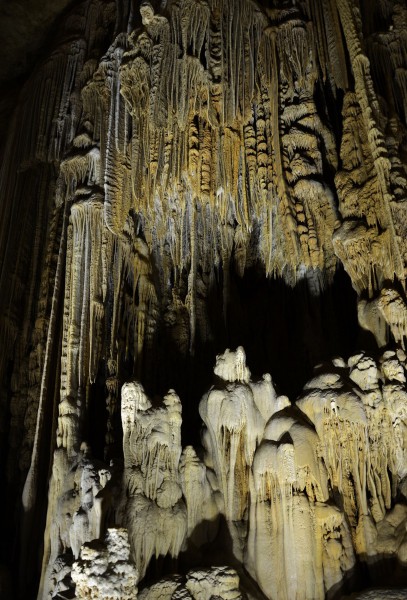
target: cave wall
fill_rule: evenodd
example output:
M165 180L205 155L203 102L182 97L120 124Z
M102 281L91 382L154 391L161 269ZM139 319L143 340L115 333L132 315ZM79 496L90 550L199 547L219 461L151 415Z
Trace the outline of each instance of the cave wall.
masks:
M402 577L405 561L405 373L407 225L406 213L407 11L403 1L316 0L257 2L250 0L168 0L160 3L83 0L66 5L44 45L17 26L34 6L9 19L16 24L15 61L24 47L42 47L17 94L8 67L0 77L15 105L2 146L0 193L1 478L7 506L2 517L1 584L10 597L51 598L66 593L80 597L137 597L154 598L205 597L213 586L221 598L322 598L374 582L373 562L382 561ZM56 6L42 15L45 29ZM94 562L106 565L98 574L92 572Z

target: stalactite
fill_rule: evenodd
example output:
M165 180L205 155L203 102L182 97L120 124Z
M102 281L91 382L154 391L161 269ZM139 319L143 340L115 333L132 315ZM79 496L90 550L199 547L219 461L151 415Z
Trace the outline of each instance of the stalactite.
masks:
M107 59L112 73L116 72L118 60L121 92L126 102L126 108L117 103L117 95L111 90L109 104L105 109L118 124L123 122L122 112L128 109L132 120L131 156L111 157L108 162L117 166L115 175L108 166L107 178L108 186L107 215L112 231L120 232L111 219L124 221L129 207L126 163L131 158L132 168L132 192L140 205L140 212L156 207L156 195L163 199L175 194L182 207L184 193L191 188L200 198L200 202L208 201L211 208L228 197L239 225L250 231L254 215L262 215L261 203L276 202L276 194L256 194L255 189L270 189L270 176L278 189L281 215L292 225L283 226L291 251L273 259L269 272L295 271L295 253L298 243L294 209L284 182L285 176L281 157L279 123L279 65L275 43L261 41L262 29L266 23L264 16L245 5L236 4L228 21L224 17L215 25L216 10L205 4L198 8L207 16L198 19L189 4L183 19L180 5L171 5L168 21L154 12L147 3L143 9L144 30L131 38L132 48L116 51ZM253 58L255 54L265 58L265 79L262 85L270 86L268 96L275 104L270 108L272 129L268 137L258 132L257 159L264 164L263 170L256 172L254 168L254 154L247 155L242 143L249 130L236 131L234 122L238 118L251 119L250 115L264 112L262 100L256 98ZM166 202L161 199L154 230L145 232L149 243L164 253L163 237L168 239L173 257L178 255L172 251L174 241L168 237ZM293 40L298 46L297 69L299 74L302 57L306 55L309 34L293 20ZM242 14L247 22L245 29L239 24L231 45L224 45L223 37L217 38L219 29L227 39L232 35L229 28ZM214 109L224 115L221 127L213 121L208 103L211 96L213 108L220 93L223 109ZM291 26L284 24L273 33L283 46ZM276 176L271 173L267 155L270 144L274 149ZM109 199L114 189L126 189L121 202ZM220 80L226 62L234 65L222 86ZM176 240L181 233L183 225L179 219L172 221ZM208 48L208 73L201 61L203 48ZM214 163L212 148L216 143L220 151L218 164ZM163 128L167 123L173 131L164 138ZM313 268L323 260L318 253L312 264ZM292 262L287 270L283 263L290 255ZM121 210L121 215L109 216L112 210ZM167 74L171 74L172 85L166 85ZM107 143L111 153L115 145L113 140ZM256 123L256 130L261 133L261 119ZM237 107L241 97L245 98L243 107ZM175 58L178 45L181 52L180 58ZM290 67L282 66L283 77ZM198 23L200 28L194 33L191 29ZM165 44L168 50L165 56L161 52ZM335 220L328 217L330 229ZM108 131L117 131L113 123ZM323 241L324 253L329 245ZM143 171L147 178L139 179ZM284 65L284 51L280 54Z
M378 187L377 191L379 202L377 218L380 225L389 229L391 241L390 259L394 273L400 280L404 282L404 269L400 252L396 239L390 205L391 197L389 187L389 177L390 165L383 139L383 135L379 128L380 112L370 73L370 63L362 48L355 18L350 2L346 0L337 0L338 10L346 40L355 80L355 93L360 107L362 118L361 118L373 162L373 168L377 179Z
M28 558L27 553L30 543L30 538L33 534L35 507L37 500L41 468L40 464L41 456L41 449L47 413L50 411L49 400L54 398L49 392L50 372L52 368L52 360L55 350L55 346L59 339L57 328L58 314L60 302L60 296L62 289L62 278L64 266L63 258L65 253L64 248L66 241L67 219L67 211L64 210L63 222L53 292L44 357L44 363L42 371L34 438L30 464L24 486L22 497L24 515L21 540L24 551L21 566L27 568Z

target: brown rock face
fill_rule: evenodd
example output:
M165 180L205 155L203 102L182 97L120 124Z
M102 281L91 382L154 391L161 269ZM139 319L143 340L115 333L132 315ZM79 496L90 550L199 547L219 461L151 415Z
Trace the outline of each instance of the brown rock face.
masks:
M14 108L0 150L0 460L4 502L0 556L0 594L6 598L225 599L321 600L375 584L377 575L405 578L406 554L407 401L405 344L407 335L407 9L403 0L133 0L61 0L57 3L18 2L2 9L5 38L0 84L7 91L0 107L0 120ZM30 75L23 65L36 62Z

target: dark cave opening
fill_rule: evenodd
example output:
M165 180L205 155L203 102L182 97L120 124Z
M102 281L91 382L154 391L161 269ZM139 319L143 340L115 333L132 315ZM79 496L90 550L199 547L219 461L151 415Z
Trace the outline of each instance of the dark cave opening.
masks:
M150 354L145 357L144 362L149 367L142 370L146 377L142 382L149 396L163 395L172 387L180 397L183 407L183 444L199 444L200 419L198 411L198 404L203 394L207 392L214 380L213 369L216 355L224 352L226 348L244 347L248 366L254 379L270 372L278 393L287 395L293 403L317 365L338 356L346 358L356 351L365 333L359 331L357 316L357 298L348 276L342 267L338 267L332 282L317 295L310 290L310 286L306 279L299 280L295 287L288 286L282 278L268 278L259 269L251 268L240 278L231 267L229 275L229 296L226 311L223 305L223 286L222 275L210 288L206 298L206 322L210 335L205 335L207 341L203 344L198 330L194 352L182 352L170 330L163 325L159 329ZM373 340L371 350L376 348Z

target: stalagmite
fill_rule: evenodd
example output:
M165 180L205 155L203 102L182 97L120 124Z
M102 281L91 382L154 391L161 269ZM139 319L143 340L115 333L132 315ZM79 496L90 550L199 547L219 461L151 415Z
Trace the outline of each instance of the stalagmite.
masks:
M182 500L182 491L180 483L179 466L181 451L180 427L181 423L181 403L174 391L170 390L163 400L163 406L154 409L140 385L134 383L124 385L122 396L123 449L125 458L125 485L128 497L126 508L126 521L129 531L130 542L138 571L143 576L152 557L170 554L173 558L177 557L181 549L187 529L187 521L185 504Z

